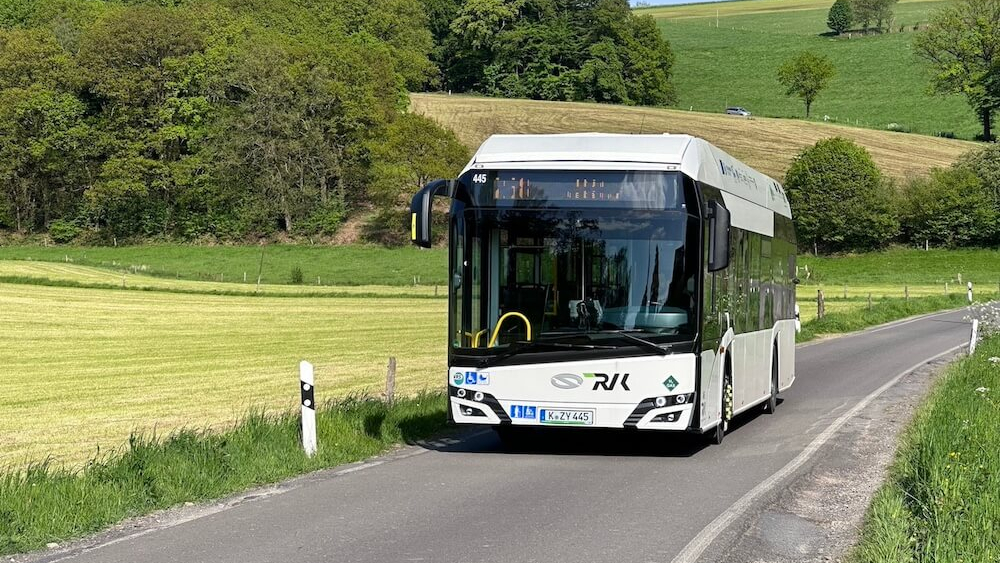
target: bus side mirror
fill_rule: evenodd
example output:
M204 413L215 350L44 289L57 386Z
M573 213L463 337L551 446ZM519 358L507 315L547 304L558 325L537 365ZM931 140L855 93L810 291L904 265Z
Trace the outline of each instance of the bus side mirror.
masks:
M719 201L713 200L708 202L709 236L710 236L709 245L708 272L714 272L727 268L730 260L730 229L731 225L730 212Z
M423 248L430 248L433 242L431 231L433 197L440 195L449 195L453 182L448 180L436 180L427 184L413 197L410 208L411 234L411 243Z

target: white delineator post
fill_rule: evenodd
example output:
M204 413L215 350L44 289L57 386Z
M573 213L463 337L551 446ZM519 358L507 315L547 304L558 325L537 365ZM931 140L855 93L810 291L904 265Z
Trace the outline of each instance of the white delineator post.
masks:
M300 387L302 412L301 416L302 424L302 443L305 454L311 457L316 453L317 447L315 412L314 371L313 365L305 361L300 361Z
M967 298L970 305L973 301L973 284L970 280L967 285Z
M972 324L970 340L969 347L969 355L973 355L976 349L978 338L978 329L979 323L978 319L973 319Z

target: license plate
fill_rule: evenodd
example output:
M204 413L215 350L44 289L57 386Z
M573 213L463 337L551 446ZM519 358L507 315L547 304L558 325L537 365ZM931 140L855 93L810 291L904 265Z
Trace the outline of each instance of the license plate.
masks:
M594 425L594 410L548 409L540 409L540 421L542 424L563 425Z

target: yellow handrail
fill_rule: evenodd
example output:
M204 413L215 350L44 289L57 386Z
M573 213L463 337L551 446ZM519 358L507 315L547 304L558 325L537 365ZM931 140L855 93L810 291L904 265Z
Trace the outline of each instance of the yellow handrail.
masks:
M500 329L505 319L512 316L520 318L526 324L527 340L531 340L531 326L530 322L526 316L518 312L508 312L501 316L498 321L488 345L491 348L495 346L497 338L498 338Z
M472 343L474 348L479 348L479 342L480 338L483 334L487 333L488 329L484 329L477 332L474 336L469 333L465 333L474 338Z

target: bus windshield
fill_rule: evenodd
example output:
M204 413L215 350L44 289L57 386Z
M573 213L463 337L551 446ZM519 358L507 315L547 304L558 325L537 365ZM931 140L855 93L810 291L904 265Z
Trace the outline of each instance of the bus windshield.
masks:
M639 200L624 203L621 198L602 204L599 197L615 197L618 189L603 181L605 193L578 206L572 196L561 201L521 201L505 204L494 198L490 207L465 206L453 216L452 273L452 347L461 353L487 355L530 342L587 345L597 349L636 346L637 337L656 344L693 340L698 324L699 222L689 211L675 179L664 183L665 173L641 173L656 185L639 186L645 195ZM573 186L572 172L561 179L546 171L547 179L549 192L567 193L565 186ZM651 193L656 205L645 204ZM635 173L628 180L637 185Z

